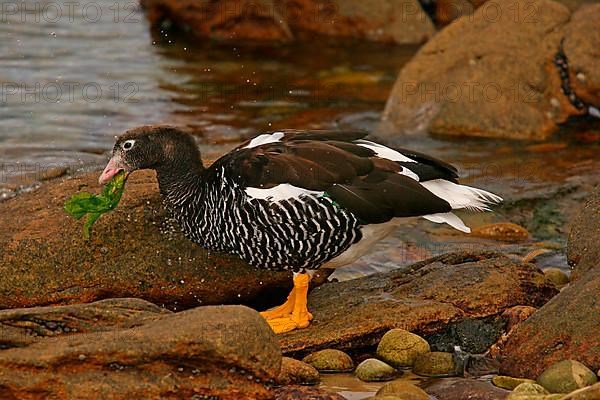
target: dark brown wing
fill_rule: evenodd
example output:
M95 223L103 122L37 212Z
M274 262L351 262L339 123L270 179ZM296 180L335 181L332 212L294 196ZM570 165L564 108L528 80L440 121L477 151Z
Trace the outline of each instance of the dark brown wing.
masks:
M284 135L276 141L264 143L251 147L247 147L260 141L245 143L216 162L212 168L225 168L227 175L232 177L240 186L268 189L284 183L314 191L321 191L342 207L351 212L365 223L379 223L387 221L394 217L407 217L447 212L451 210L450 204L427 190L414 179L403 174L405 166L401 163L378 157L375 151L354 142L365 137L368 133L357 131L350 132L338 131L283 131ZM431 158L422 158L426 163L415 162L407 163L413 168L420 164L432 163ZM449 175L446 168L440 168L437 179Z

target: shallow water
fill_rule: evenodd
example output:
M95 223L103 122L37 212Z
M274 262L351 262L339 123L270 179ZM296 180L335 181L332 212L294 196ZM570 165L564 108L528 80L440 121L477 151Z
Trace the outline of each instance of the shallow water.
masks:
M60 175L66 166L72 173L85 168L97 168L105 161L115 135L130 127L159 122L186 125L195 131L206 158L213 159L246 138L264 130L284 128L343 127L377 129L377 122L398 71L418 49L357 42L343 45L324 41L286 45L226 45L191 39L185 40L166 32L151 32L142 12L136 4L122 0L118 2L83 3L70 9L65 3L24 2L18 10L13 3L3 3L0 28L0 80L2 87L0 107L0 197L9 198L16 188L36 181L49 171ZM469 139L442 140L438 138L398 135L389 142L432 154L459 166L464 182L491 190L515 204L546 197L563 201L559 191L592 183L600 167L597 142L574 141L572 135L562 134L545 144ZM527 226L532 217L551 219L551 228L535 226L537 230L529 242L514 245L468 237L434 223L409 221L391 237L378 244L375 253L360 260L356 265L336 272L337 279L346 279L377 271L382 271L455 249L496 248L521 256L547 242L560 249L540 258L543 264L567 268L563 250L566 227L550 208L542 217L528 214L515 206L502 208L493 214L462 214L463 219L475 226L495 221L511 221ZM589 130L586 124L570 129L577 134ZM557 208L568 209L568 205L559 202Z

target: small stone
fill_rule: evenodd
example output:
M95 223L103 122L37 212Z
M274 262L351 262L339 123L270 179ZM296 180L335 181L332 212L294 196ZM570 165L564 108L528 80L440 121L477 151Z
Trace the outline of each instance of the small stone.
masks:
M598 379L594 372L579 362L574 360L565 360L554 364L547 368L537 379L537 383L541 385L552 393L569 393L573 391L596 383Z
M357 367L355 373L360 380L368 382L377 381L386 381L394 379L399 375L398 371L391 366L379 360L371 358L360 363Z
M332 349L325 349L311 354L305 357L302 361L312 366L320 372L328 372L332 373L339 372L351 372L354 368L354 364L350 356L340 350Z
M418 375L433 377L446 377L455 375L455 366L452 353L444 352L431 352L429 353L421 354L416 357L413 367L413 372Z
M312 366L304 362L283 356L282 361L281 371L277 379L277 383L282 386L298 384L301 385L317 385L320 381L319 372Z
M517 386L512 393L510 393L506 400L559 400L564 396L561 394L550 394L546 389L539 385L534 383L527 383L522 383Z
M552 282L556 287L561 287L569 283L569 278L563 271L558 268L548 268L542 271L546 278Z
M496 376L492 379L492 383L496 386L504 389L513 390L518 386L523 383L535 384L536 382L534 380L523 378L518 378L507 376L503 376L499 375L501 376Z
M404 381L400 380L396 380L388 383L381 387L377 392L375 398L379 400L380 399L385 398L389 396L394 396L400 399L405 400L429 400L429 395L425 391L411 383Z
M530 394L549 394L549 392L542 386L538 384L534 383L521 383L514 388L513 393Z
M426 340L417 335L402 329L392 329L385 334L378 345L376 353L379 358L396 368L403 367L409 367L413 365L415 360L418 355L430 352L430 346Z

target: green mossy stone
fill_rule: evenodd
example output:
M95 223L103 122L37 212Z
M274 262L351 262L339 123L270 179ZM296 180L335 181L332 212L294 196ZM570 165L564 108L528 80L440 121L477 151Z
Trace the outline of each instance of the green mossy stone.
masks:
M523 383L535 384L536 382L534 380L523 378L518 378L507 376L496 376L492 379L492 383L496 386L504 389L513 390L518 386Z
M377 391L376 396L379 399L385 396L396 396L404 400L428 400L429 398L428 394L420 388L409 382L400 380L396 380L388 383L383 386Z
M423 376L434 377L447 377L455 375L455 365L452 353L442 352L428 352L430 353L421 354L416 357L413 367L413 373Z
M556 287L561 287L569 283L570 279L563 271L558 268L548 268L542 271L546 278L552 282Z
M357 367L355 373L360 380L368 382L379 381L388 381L394 379L399 376L399 372L391 366L377 359L371 358L360 363Z
M347 372L351 372L354 368L354 364L350 356L340 350L332 349L325 349L311 354L303 358L303 362L312 366L320 372L330 373Z
M407 367L413 366L415 360L418 355L430 352L430 346L426 340L417 335L402 329L392 329L385 334L378 345L376 353L379 358L392 366L396 368Z
M541 385L551 393L569 393L573 391L596 383L598 379L594 372L578 361L572 360L565 360L554 364L549 367L536 379L537 383Z

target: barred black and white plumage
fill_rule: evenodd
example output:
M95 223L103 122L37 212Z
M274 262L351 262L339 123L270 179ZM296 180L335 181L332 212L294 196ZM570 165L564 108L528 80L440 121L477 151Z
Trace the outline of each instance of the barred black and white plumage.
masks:
M173 127L137 127L118 138L111 159L100 180L106 180L122 169L130 172L136 169L151 168L156 170L161 192L167 205L189 239L206 248L235 254L257 268L300 271L314 270L324 265L335 267L354 261L375 242L391 232L402 217L421 216L435 222L446 223L467 233L470 229L450 211L461 208L482 211L501 200L498 196L482 190L458 184L457 170L450 165L422 154L406 150L393 149L364 139L367 133L359 131L280 131L263 134L243 144L218 160L208 168L203 167L194 141L190 136Z

